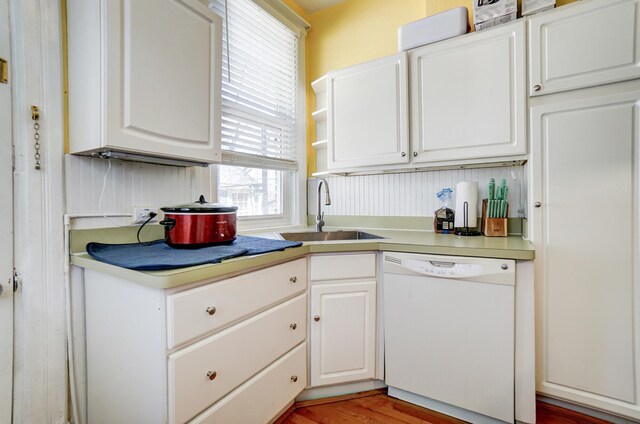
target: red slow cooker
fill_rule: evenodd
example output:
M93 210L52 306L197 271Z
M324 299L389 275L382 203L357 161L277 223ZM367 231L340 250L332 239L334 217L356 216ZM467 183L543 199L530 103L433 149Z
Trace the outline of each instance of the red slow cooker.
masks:
M236 220L237 206L225 206L218 204L207 203L202 194L197 202L193 203L161 208L166 217L159 223L165 227L165 242L173 248L196 248L233 242L236 237Z

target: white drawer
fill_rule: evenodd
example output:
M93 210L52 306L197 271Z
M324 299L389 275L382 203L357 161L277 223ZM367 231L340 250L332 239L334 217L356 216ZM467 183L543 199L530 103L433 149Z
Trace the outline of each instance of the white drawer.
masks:
M251 379L192 421L191 424L249 424L262 424L267 423L271 420L306 387L306 343L303 343Z
M256 271L222 281L167 296L167 331L168 347L172 348L201 335L211 332L273 305L286 298L306 290L307 284L306 259L304 258L287 263ZM215 312L210 315L207 308L215 308Z
M307 298L304 294L238 324L196 344L169 356L169 414L173 423L183 423L208 407L298 344L306 339L306 320ZM212 381L208 377L208 372L216 372L215 377Z
M359 278L375 278L376 274L376 253L365 253L363 254L318 255L311 256L310 261L310 281L336 280Z

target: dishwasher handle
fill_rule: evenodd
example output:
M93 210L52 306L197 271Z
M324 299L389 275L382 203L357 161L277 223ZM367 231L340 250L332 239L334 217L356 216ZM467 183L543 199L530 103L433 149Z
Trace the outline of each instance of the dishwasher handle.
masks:
M456 265L455 262L434 261L429 261L430 264L437 267L448 268L452 268Z

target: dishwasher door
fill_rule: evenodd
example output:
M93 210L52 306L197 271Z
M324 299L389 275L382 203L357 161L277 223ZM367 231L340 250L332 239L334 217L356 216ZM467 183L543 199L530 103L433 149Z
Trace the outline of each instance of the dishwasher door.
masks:
M515 262L511 260L486 259L393 253L385 252L383 256L385 347L385 379L388 386L438 401L428 406L434 409L442 403L506 422L514 422L514 363L515 343L514 338L515 318L514 314ZM441 411L450 415L456 415L456 408ZM469 420L470 416L463 412L460 418ZM475 417L469 421L478 422L485 421Z

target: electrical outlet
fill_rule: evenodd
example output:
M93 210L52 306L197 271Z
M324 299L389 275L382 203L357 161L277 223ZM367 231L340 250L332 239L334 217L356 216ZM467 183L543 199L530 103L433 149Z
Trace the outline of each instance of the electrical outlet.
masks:
M132 222L134 224L142 224L149 219L149 215L153 212L157 215L152 219L148 223L157 222L158 208L148 207L133 207Z

